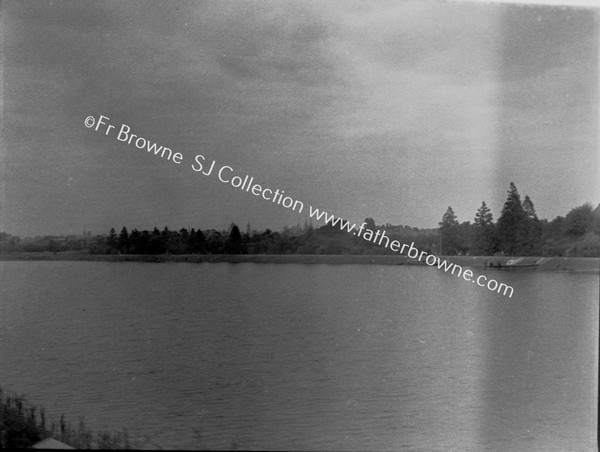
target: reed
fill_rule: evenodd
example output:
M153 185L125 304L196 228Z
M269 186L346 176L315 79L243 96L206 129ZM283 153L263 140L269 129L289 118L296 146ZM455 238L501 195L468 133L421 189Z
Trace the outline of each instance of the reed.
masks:
M39 408L31 404L22 396L6 394L0 386L0 449L21 448L29 448L41 440L51 437L77 449L125 449L140 448L137 444L130 440L128 432L124 429L117 432L99 431L95 433L87 427L82 418L74 427L62 414L58 423L52 422L48 425L44 408Z

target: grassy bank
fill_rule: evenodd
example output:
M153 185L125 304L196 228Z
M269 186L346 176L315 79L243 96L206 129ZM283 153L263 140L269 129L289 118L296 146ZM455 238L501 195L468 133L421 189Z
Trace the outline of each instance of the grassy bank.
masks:
M138 448L138 445L130 440L126 431L113 433L104 431L92 432L81 419L75 427L62 416L58 423L47 421L44 408L39 408L29 403L23 396L8 395L0 387L0 449L25 448L30 448L37 443L47 438L52 438L78 449L125 449Z
M82 253L45 253L6 253L0 254L0 261L44 260L49 261L95 261L118 262L148 262L153 263L176 262L203 263L279 263L347 265L351 264L364 265L368 264L381 265L424 265L423 261L418 263L414 260L402 255L316 255L294 254L281 255L265 254L240 255L230 254L200 254L178 255L171 254L155 255L112 254L106 255ZM562 257L525 257L523 262L532 263L543 259L537 269L548 271L570 271L596 273L600 273L600 258ZM511 260L518 259L518 256L444 256L443 258L462 266L476 268L487 268L489 264L505 266Z

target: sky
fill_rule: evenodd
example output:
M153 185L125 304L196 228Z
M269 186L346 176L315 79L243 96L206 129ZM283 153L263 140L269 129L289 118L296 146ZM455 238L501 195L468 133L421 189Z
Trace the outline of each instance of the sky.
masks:
M2 3L2 42L0 166L0 231L22 236L108 232L109 228L226 228L232 223L276 230L309 220L309 205L358 223L371 216L377 224L391 223L426 228L435 228L449 205L461 222L471 221L484 200L497 220L511 181L533 201L539 217L551 219L587 202L600 204L600 179L598 95L598 10L589 8L432 1L136 1L6 1ZM278 189L306 206L303 212L293 211L191 169L198 153L218 168L226 165L234 169L228 175L251 176L264 188ZM180 165L117 139L122 123L142 138L182 154ZM85 119L102 115L114 129L86 127Z

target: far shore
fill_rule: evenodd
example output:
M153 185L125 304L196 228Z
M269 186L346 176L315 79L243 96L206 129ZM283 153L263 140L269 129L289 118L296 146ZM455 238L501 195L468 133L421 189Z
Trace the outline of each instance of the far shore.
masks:
M139 262L156 263L177 262L200 263L275 263L349 265L353 264L364 265L426 265L423 261L419 262L406 256L396 255L305 255L299 254L277 255L258 254L250 255L217 254L161 255L145 255L113 254L107 255L65 252L59 253L44 252L40 253L20 253L0 253L0 261L93 261L116 262ZM501 270L508 271L516 270L521 271L531 270L566 271L593 273L600 273L600 258L570 257L527 257L521 258L513 256L442 256L442 258L462 266L476 268L483 268L505 266L510 260L521 259L520 264L530 265L542 259L537 267L515 267Z

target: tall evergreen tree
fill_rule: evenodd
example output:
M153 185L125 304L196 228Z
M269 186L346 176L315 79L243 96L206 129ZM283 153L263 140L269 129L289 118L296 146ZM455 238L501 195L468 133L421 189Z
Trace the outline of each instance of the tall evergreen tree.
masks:
M205 236L201 229L196 230L195 231L193 227L190 231L187 244L187 248L186 252L194 254L205 253L206 249L205 246Z
M239 229L237 225L233 224L232 224L230 232L229 237L233 242L237 242L239 243L241 239L241 234Z
M176 254L184 254L187 252L187 248L189 239L189 234L186 228L181 228L178 232L174 232L168 248L169 252Z
M474 232L473 237L473 251L475 254L486 255L492 255L495 251L495 233L492 213L484 201L483 201L475 216L473 228Z
M514 183L510 182L507 199L504 205L497 224L497 230L500 249L507 255L517 255L522 253L522 248L526 240L528 226L527 215L522 205L518 191Z
M128 253L129 243L129 235L127 230L126 227L123 227L118 237L117 242L117 246L120 253Z
M240 250L241 241L242 237L239 229L237 225L232 224L228 239L226 242L226 252L232 254L240 254L241 248Z
M440 229L441 249L441 254L457 254L459 247L458 239L459 227L459 223L453 209L449 206L447 210L443 215L442 220L439 224Z
M369 217L364 220L365 225L365 229L369 229L375 232L377 228L374 219L370 217Z
M521 245L522 254L527 255L539 255L541 251L542 226L540 221L537 216L533 203L527 194L523 202L523 207L526 217L526 231L524 235L524 239Z
M166 244L167 240L166 236L159 231L157 227L155 227L152 232L148 239L146 251L147 254L162 254L166 252Z
M481 206L478 210L475 217L474 222L475 225L486 227L487 226L491 226L493 223L493 216L490 210L486 204L484 200Z
M140 254L142 253L140 249L141 247L141 235L139 231L138 230L134 228L131 232L129 238L129 252L133 254Z
M116 232L114 228L111 228L109 234L109 235L106 241L107 254L113 254L118 252L118 238Z

